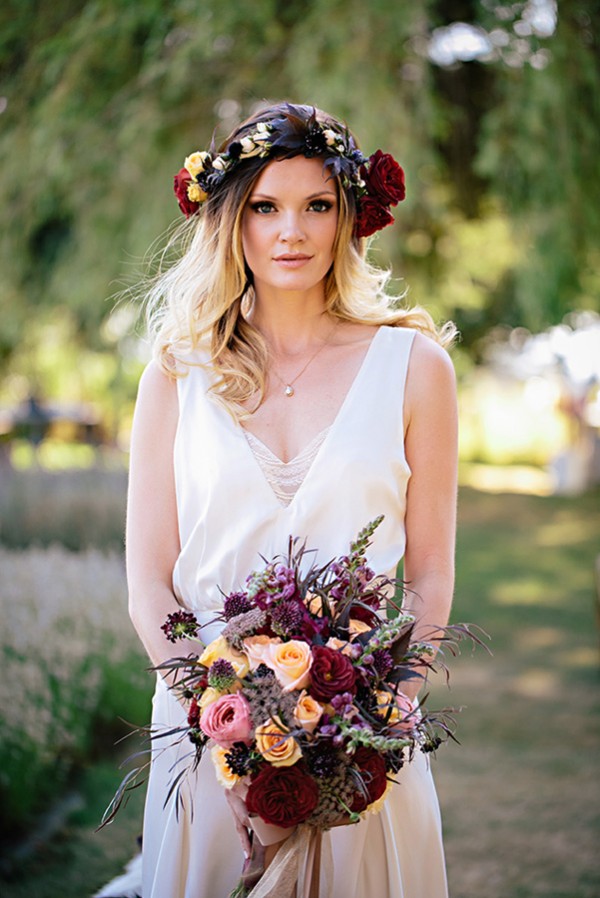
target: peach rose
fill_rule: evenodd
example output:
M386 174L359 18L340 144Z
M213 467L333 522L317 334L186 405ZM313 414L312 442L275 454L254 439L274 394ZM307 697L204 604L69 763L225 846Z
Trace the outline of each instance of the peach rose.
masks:
M225 756L227 753L228 749L219 745L215 745L211 750L211 757L215 770L217 780L225 789L231 789L236 783L240 781L241 777L234 773L228 766Z
M273 670L285 693L306 687L310 681L310 670L313 659L310 647L307 643L299 640L290 640L290 641L278 644L271 644L265 654L264 663Z
M299 698L294 711L294 718L297 724L303 728L307 733L312 733L316 727L323 712L323 706L320 704L305 691L303 690Z
M355 636L359 635L363 633L369 632L374 628L363 621L356 619L350 618L348 628L351 636Z
M207 646L199 659L200 663L208 668L215 661L220 658L226 659L233 665L236 675L241 678L245 677L250 669L247 656L242 652L238 651L231 646L229 644L223 635L220 635Z
M351 643L340 639L336 637L330 637L327 642L326 646L342 652L343 654L350 655L353 653L353 649Z
M243 640L244 649L249 661L250 670L254 671L261 663L265 663L265 657L271 644L280 644L282 640L278 637L271 637L264 635L248 637Z
M301 757L301 750L299 745L279 719L275 718L256 729L255 737L257 749L269 763L277 767L285 767L294 765Z

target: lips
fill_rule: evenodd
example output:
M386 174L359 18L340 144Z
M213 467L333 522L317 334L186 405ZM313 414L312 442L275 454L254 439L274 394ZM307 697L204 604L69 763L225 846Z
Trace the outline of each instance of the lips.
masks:
M311 255L301 254L282 254L274 258L274 262L285 268L299 268L311 261L312 257Z

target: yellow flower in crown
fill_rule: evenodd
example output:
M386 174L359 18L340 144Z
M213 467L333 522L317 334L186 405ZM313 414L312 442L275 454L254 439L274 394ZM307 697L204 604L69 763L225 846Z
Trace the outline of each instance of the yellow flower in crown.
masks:
M205 165L206 161L211 159L211 154L205 151L197 151L185 158L184 167L193 178L205 170Z
M237 676L241 678L245 677L249 671L249 663L246 654L238 651L229 645L224 636L220 635L207 646L199 659L199 663L209 668L218 658L223 658L229 661L232 665Z
M192 181L189 184L187 188L187 194L188 198L191 202L200 204L204 202L208 196L206 192L197 183Z

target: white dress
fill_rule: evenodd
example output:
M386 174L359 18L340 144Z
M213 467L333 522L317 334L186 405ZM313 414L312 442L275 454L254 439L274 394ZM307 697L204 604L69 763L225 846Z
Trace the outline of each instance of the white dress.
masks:
M201 367L190 367L188 375L177 382L180 410L174 457L181 549L173 574L174 589L182 604L196 613L205 626L200 636L208 643L220 629L210 622L222 603L222 594L242 588L248 572L261 566L260 554L268 558L286 551L290 535L306 538L308 547L318 549L317 559L325 562L345 552L360 529L379 514L386 515L367 554L370 567L392 577L405 548L404 518L406 490L410 472L404 453L402 400L414 330L381 326L376 333L356 377L334 421L324 435L302 482L287 505L276 495L244 431L225 410L206 395L209 374ZM381 813L369 815L357 825L338 827L323 837L330 840L334 863L333 892L324 898L447 898L439 808L427 758L418 751L413 762L401 770ZM209 755L206 751L196 774L189 776L182 793L185 806L177 815L173 800L164 807L168 786L177 770L177 750L157 745L148 786L143 839L143 898L226 898L239 879L244 857L221 786L216 781ZM153 726L171 726L183 723L184 713L159 676L153 704Z

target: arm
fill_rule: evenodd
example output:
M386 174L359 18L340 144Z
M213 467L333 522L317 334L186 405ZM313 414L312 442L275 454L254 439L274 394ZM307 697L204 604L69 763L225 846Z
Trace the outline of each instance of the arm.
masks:
M173 447L178 417L177 383L162 372L155 363L151 363L143 373L140 383L132 431L126 534L126 556L130 617L153 664L158 664L172 657L175 653L160 628L169 613L180 608L172 591L172 571L179 552L179 542L173 464ZM187 648L183 647L176 654L186 654Z
M407 491L406 528L407 539L404 574L410 590L408 603L418 620L416 635L430 640L433 628L447 625L451 605L454 583L454 556L456 521L457 468L457 409L454 371L448 354L427 337L417 333L413 344L407 380L405 404L405 447L407 460L412 472ZM411 698L418 689L416 683L412 688Z

